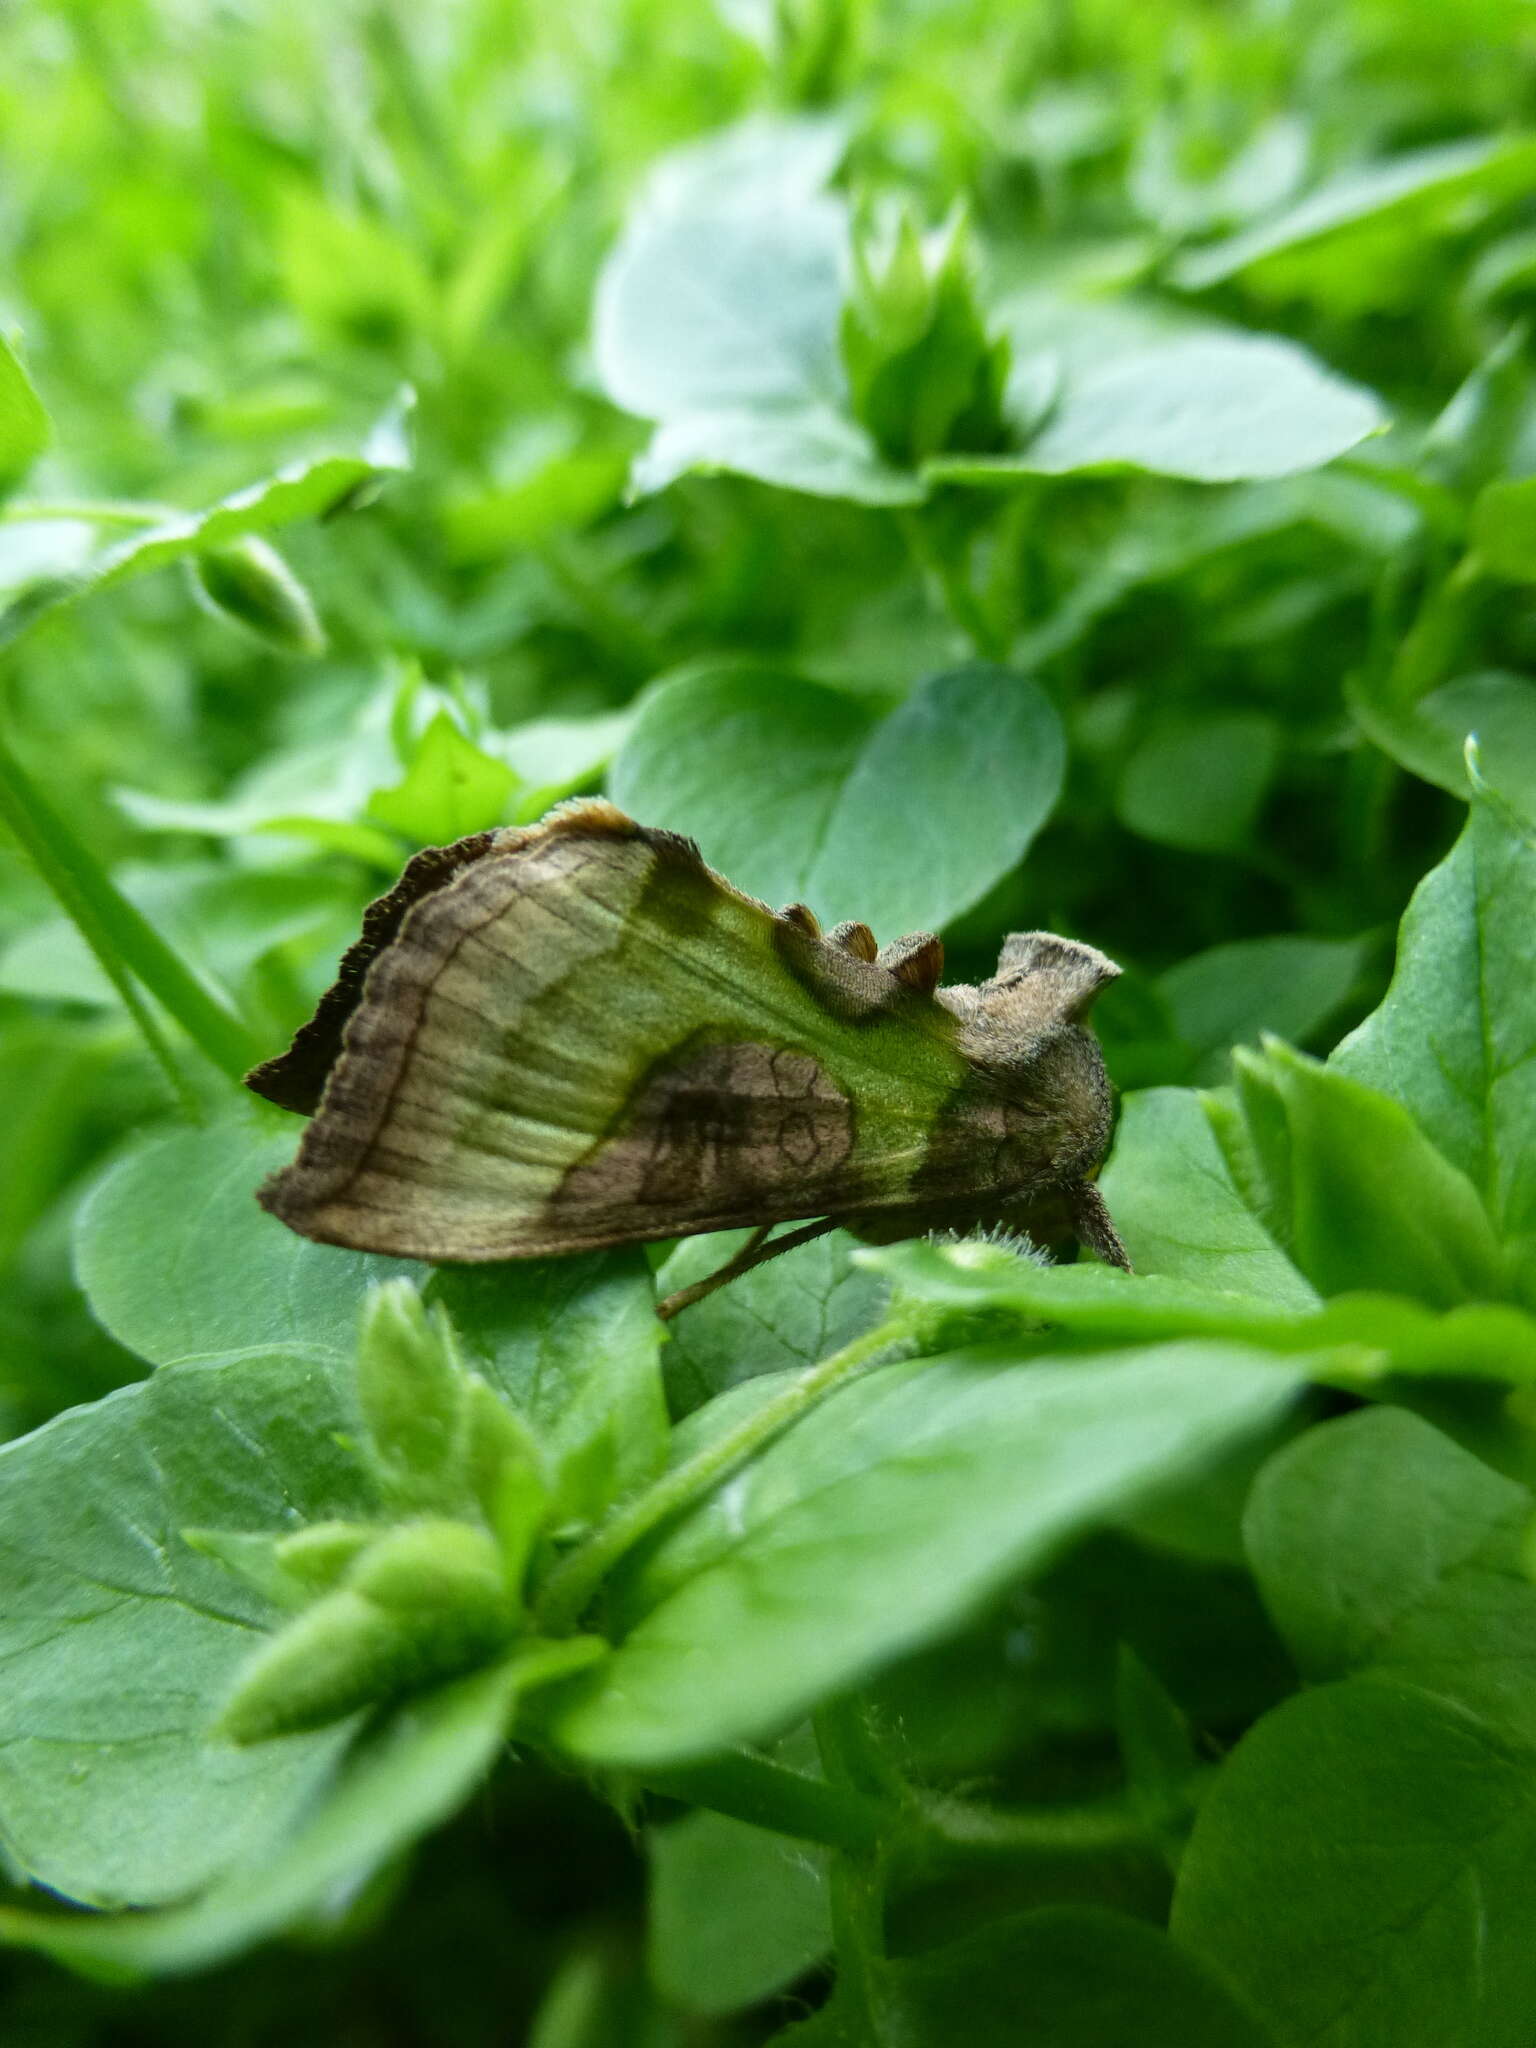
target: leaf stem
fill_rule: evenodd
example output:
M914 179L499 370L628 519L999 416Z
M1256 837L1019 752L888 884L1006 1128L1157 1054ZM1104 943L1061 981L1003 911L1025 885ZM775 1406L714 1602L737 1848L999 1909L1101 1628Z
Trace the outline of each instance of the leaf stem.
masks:
M922 1304L910 1304L833 1355L805 1371L743 1420L668 1472L608 1517L586 1541L555 1565L545 1579L535 1606L540 1630L556 1634L575 1627L607 1573L630 1550L660 1524L697 1503L742 1464L833 1391L862 1372L891 1347L914 1334L916 1321L926 1312Z
M114 884L102 866L48 802L5 743L0 740L0 814L110 978L184 1101L187 1087L165 1041L125 978L134 975L216 1067L237 1081L261 1055L261 1049L245 1025L206 990L183 961Z
M646 1788L786 1836L851 1851L868 1851L877 1844L888 1817L882 1805L853 1787L813 1777L742 1749L696 1765L642 1773L640 1781Z

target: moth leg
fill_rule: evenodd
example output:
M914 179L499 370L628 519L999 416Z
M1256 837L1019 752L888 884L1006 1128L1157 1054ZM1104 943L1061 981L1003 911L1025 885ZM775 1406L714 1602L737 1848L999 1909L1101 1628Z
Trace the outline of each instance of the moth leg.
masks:
M761 1225L734 1256L710 1275L669 1295L658 1304L655 1313L662 1322L670 1321L681 1311L752 1269L829 1232L837 1226L835 1219L823 1219L808 1224L770 1243L766 1241L773 1224Z
M1094 1183L1085 1181L1072 1190L1071 1202L1073 1226L1080 1243L1105 1263L1129 1273L1134 1271L1130 1258L1112 1220L1103 1196Z

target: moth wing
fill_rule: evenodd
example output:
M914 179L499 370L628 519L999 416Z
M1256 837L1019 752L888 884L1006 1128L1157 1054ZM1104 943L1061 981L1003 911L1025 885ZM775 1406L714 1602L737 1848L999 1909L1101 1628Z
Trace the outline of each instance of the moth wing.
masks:
M263 1204L303 1235L354 1248L451 1261L500 1259L903 1204L916 1184L1001 1185L1014 1170L1003 1113L956 1048L957 1019L935 1000L863 956L869 948L821 938L807 912L775 913L707 870L690 841L637 826L608 804L590 802L560 810L533 829L495 834L404 905L364 970L357 956L291 1054L257 1071L252 1084L275 1100L295 1100L294 1061L314 1070L321 1024L340 1043L297 1159L262 1189Z

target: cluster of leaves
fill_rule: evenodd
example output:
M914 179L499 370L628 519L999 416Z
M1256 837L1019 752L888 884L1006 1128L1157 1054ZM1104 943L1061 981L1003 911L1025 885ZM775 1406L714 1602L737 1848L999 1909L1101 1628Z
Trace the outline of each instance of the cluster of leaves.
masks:
M79 3L0 25L11 192L0 227L13 345L0 345L0 1267L0 1844L0 2022L73 2039L198 2038L236 2008L251 2040L531 2038L539 2048L946 2048L950 2042L1520 2045L1536 2008L1526 1909L1536 1800L1531 1523L1536 1366L1536 376L1524 322L1536 284L1524 89L1536 53L1517 5L1308 7L863 10L848 0L602 0L579 15L473 3L417 22L389 6L238 13ZM1045 926L1101 944L1127 968L1097 1010L1123 1112L1103 1185L1138 1272L1044 1264L1008 1243L809 1244L659 1328L654 1300L718 1265L730 1239L485 1269L433 1269L307 1245L251 1200L297 1129L231 1087L305 1016L359 914L408 853L598 787L767 901L945 936L953 975L988 972L1007 929Z

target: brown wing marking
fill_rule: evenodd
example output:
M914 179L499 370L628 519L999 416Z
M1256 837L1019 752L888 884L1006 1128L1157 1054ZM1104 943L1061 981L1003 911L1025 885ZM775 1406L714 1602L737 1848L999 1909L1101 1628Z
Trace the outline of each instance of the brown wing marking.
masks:
M855 1107L808 1052L763 1043L739 1042L704 1043L668 1054L636 1090L617 1133L600 1141L563 1179L549 1206L550 1220L584 1232L594 1227L641 1233L653 1217L739 1213L789 1215L813 1213L819 1189L827 1189L855 1150Z

